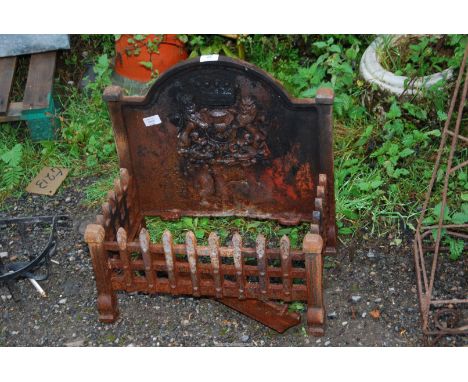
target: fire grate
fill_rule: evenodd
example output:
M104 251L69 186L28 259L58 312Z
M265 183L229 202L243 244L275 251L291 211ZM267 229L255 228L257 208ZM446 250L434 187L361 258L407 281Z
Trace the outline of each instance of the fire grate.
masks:
M468 224L446 224L445 217L448 212L449 190L451 179L462 171L466 171L467 161L461 154L459 164L455 163L456 153L462 154L462 149L466 153L468 139L466 135L466 124L462 123L467 108L468 76L468 68L467 64L468 50L467 45L449 108L448 117L443 130L440 144L432 176L418 222L414 243L414 252L416 273L423 332L427 339L435 337L434 343L445 335L468 334L468 313L467 282L468 260L466 256L468 233ZM439 280L436 276L442 272L442 262L446 259L441 255L451 249L443 245L442 238L443 234L462 241L461 266L458 273L463 279L458 287L450 289L446 284L454 279L452 275L445 280ZM425 219L428 215L429 205L440 196L440 209L436 224L424 225ZM435 191L439 176L444 181L440 194ZM450 193L455 196L457 191L451 188ZM453 127L454 114L456 119Z
M325 315L322 286L323 257L325 252L335 253L336 240L332 142L332 114L333 93L326 89L319 90L316 99L291 99L273 78L248 63L224 57L203 56L177 65L162 75L144 98L123 96L121 89L116 86L107 88L104 97L108 102L120 161L121 171L95 224L87 226L85 239L89 246L96 277L100 321L113 322L118 317L116 291L162 293L211 297L281 332L299 322L300 316L288 312L287 305L278 302L304 301L308 304L307 317L309 332L315 335L322 335ZM244 247L239 233L233 235L231 246L220 246L217 234L211 232L207 246L198 245L193 231L186 233L185 244L174 244L170 231L164 232L160 243L151 243L145 225L145 216L158 216L164 219L177 219L182 216L240 216L276 220L285 226L309 221L311 228L304 238L302 248L291 248L288 236L283 237L278 248L267 248L264 235L257 235L255 248Z

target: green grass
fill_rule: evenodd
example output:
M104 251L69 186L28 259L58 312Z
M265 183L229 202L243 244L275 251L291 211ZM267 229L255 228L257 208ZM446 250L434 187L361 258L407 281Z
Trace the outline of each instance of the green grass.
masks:
M62 84L56 84L56 96L63 110L59 115L61 125L56 141L32 142L30 138L25 124L21 122L13 124L0 124L0 208L6 208L5 199L10 196L17 197L23 193L26 186L43 166L62 166L70 169L70 176L85 176L107 174L112 173L117 164L117 158L111 125L106 105L102 99L102 92L105 86L110 84L110 73L109 60L106 55L101 55L95 66L97 81L89 86L86 92L80 92L74 87L68 87Z

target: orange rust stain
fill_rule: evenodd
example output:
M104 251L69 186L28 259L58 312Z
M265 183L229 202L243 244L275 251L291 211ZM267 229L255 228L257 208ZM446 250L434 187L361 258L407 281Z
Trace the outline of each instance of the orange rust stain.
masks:
M302 198L311 197L313 195L314 183L313 185L312 175L309 163L305 163L300 166L299 170L296 175L296 183L298 187L299 192Z

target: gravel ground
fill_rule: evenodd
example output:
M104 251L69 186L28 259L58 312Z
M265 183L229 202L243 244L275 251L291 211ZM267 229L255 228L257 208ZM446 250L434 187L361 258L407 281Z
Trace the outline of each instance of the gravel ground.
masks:
M118 295L121 317L115 324L98 323L95 304L96 294L90 257L82 234L87 223L93 219L98 210L88 210L80 204L84 186L94 179L69 179L55 197L25 195L17 200L9 200L8 209L0 214L12 216L42 215L58 213L70 216L69 222L58 228L59 246L54 258L59 264L52 264L50 279L40 283L49 296L43 299L26 279L15 284L20 301L14 302L5 286L0 288L0 346L419 346L423 345L420 324L410 237L404 239L400 245L389 245L389 238L373 239L359 237L339 247L339 254L329 261L325 274L325 298L328 316L325 336L321 338L307 337L305 330L305 316L300 324L281 335L211 299L177 298L162 295L154 296L135 293ZM468 346L468 337L446 336L439 342L439 346Z

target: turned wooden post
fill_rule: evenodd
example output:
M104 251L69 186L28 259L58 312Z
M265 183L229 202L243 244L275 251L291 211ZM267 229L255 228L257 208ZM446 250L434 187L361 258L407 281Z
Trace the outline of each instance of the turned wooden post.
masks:
M108 266L107 258L107 254L103 246L105 234L104 228L100 225L94 224L89 224L86 229L85 234L85 240L89 247L91 257L94 270L98 297L97 298L97 304L99 315L99 321L113 323L118 317L117 299L116 295L112 288L111 281L111 271Z
M324 333L325 312L323 300L322 267L323 257L322 259L323 242L322 238L319 234L309 233L304 237L303 244L303 250L305 257L306 279L308 297L307 295L307 321L309 334L316 336L322 336Z

